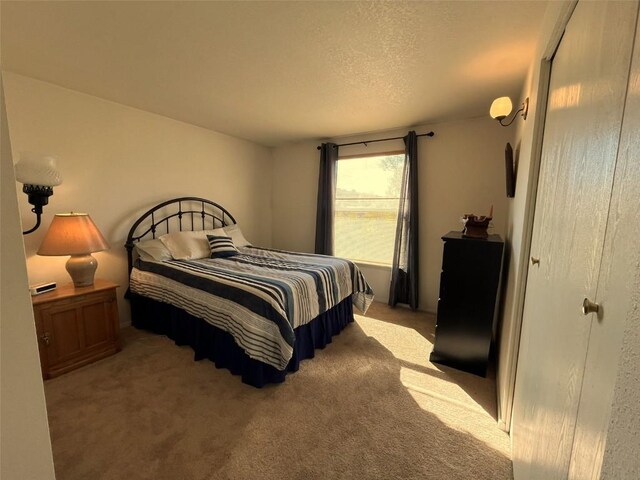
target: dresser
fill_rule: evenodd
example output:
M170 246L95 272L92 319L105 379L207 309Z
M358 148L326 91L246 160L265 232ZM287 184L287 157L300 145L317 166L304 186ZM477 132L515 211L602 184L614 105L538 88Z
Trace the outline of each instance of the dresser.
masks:
M119 332L119 322L116 292L117 284L104 280L96 279L93 286L77 288L72 284L64 285L53 291L32 297L42 372L45 379L57 376L115 353L120 349L118 336Z
M486 239L465 238L461 232L452 231L442 237L444 248L437 314L435 342L430 361L482 376L486 376L490 350L495 324L501 275L504 244L499 235L491 235Z

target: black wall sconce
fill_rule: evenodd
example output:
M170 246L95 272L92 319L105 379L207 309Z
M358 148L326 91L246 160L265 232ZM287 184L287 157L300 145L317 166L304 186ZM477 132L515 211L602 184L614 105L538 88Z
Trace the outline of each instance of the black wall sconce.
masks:
M30 210L36 214L36 223L34 227L23 232L23 236L29 234L38 229L41 223L41 217L43 210L43 206L48 204L48 199L53 193L53 187L62 184L61 177L56 164L56 158L52 156L26 152L21 154L20 159L15 165L16 180L23 184L23 192L28 195L28 201L34 207Z
M527 118L529 102L529 98L527 97L521 106L521 108L515 112L511 120L507 123L503 123L503 120L507 118L511 114L513 107L510 97L499 97L493 101L490 110L490 116L494 119L498 120L501 125L505 127L511 125L520 112L524 120Z

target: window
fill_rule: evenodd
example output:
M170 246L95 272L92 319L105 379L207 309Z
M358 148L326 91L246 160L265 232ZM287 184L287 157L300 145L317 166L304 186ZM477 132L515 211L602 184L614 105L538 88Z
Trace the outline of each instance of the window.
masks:
M334 235L334 255L357 261L388 265L392 265L402 175L404 164L404 152L399 152L370 156L348 157L340 158L337 163L337 180L335 200Z

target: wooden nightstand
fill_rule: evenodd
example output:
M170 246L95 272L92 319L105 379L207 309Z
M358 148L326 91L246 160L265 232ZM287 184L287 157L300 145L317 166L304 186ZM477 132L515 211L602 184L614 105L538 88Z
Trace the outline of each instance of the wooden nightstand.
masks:
M72 284L64 285L53 291L32 297L43 379L52 378L120 351L118 336L119 330L119 322L116 293L117 285L109 281L96 279L93 286L76 288Z

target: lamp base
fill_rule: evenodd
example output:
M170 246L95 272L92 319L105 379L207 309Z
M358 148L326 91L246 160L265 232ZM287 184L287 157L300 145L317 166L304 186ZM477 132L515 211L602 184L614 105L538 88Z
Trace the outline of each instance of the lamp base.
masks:
M73 281L75 287L84 287L93 285L95 272L97 268L97 260L90 254L86 254L84 255L71 255L71 256L66 263L66 269Z

